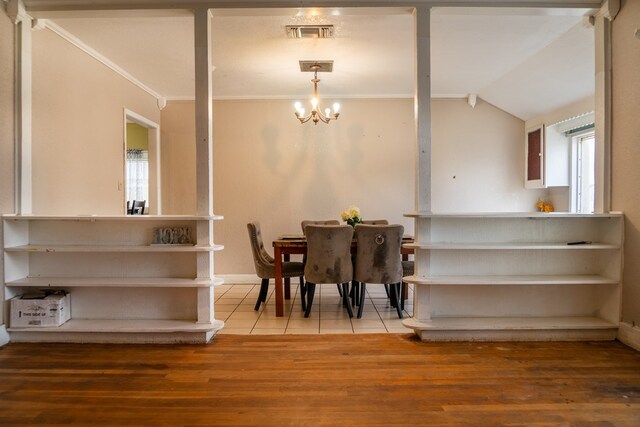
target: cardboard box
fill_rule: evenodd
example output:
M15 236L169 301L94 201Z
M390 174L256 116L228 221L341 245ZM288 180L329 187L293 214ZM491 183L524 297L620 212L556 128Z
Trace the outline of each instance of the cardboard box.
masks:
M36 299L23 299L23 295L11 299L11 327L53 327L61 325L70 319L70 307L68 295L53 294Z

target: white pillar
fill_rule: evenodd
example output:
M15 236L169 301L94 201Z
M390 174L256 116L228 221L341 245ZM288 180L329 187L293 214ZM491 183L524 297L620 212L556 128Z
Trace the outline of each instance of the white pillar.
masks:
M210 39L210 14L208 8L199 8L194 10L195 79L196 171L196 181L197 215L213 215L213 193L212 148L212 71ZM214 321L214 294L213 287L206 287L197 289L197 323L210 323ZM213 251L197 254L197 262L198 278L213 279L214 265ZM197 244L208 246L213 245L213 221L204 222L200 221L197 232Z
M26 12L22 0L11 0L7 5L7 13L12 19L16 25L16 38L17 48L16 75L17 79L16 90L16 111L17 121L16 125L15 162L15 213L26 214L32 213L32 42L31 33L32 19Z
M417 211L431 211L431 116L430 45L430 8L425 6L419 6L414 9L415 37L415 68L414 83L415 91L414 96L417 149L416 162L416 183L415 206ZM430 308L430 286L420 285L415 287L414 294L414 318L420 321L431 319ZM414 257L415 269L415 275L428 275L430 255L429 251L417 250ZM421 243L430 241L430 219L416 218L415 226L416 242Z
M596 15L594 26L595 48L595 110L596 132L595 137L596 141L595 176L595 213L602 213L609 212L611 207L611 25L610 21L613 17L604 5L600 12Z
M212 80L211 73L212 69L210 47L210 14L208 8L199 8L194 10L195 52L195 108L196 130L196 181L197 215L213 215L213 196L212 145Z

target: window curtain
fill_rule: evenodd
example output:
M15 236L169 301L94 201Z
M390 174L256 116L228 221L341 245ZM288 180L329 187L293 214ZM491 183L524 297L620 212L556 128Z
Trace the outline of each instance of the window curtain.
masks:
M148 151L136 149L128 149L126 153L126 177L127 183L126 188L128 201L139 200L149 201L149 174Z

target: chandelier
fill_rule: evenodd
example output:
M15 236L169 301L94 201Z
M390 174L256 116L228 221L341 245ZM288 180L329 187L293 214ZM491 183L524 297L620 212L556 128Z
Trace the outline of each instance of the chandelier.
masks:
M321 121L327 124L332 120L338 120L340 106L337 102L333 104L333 113L330 108L326 108L323 113L319 105L318 90L318 84L320 81L317 76L318 71L323 67L319 64L315 63L309 66L309 70L314 72L314 78L311 80L314 85L314 92L313 97L310 102L311 102L312 109L309 114L305 115L305 110L300 102L296 102L294 106L296 110L295 115L301 124L305 123L311 120L316 126L320 120Z

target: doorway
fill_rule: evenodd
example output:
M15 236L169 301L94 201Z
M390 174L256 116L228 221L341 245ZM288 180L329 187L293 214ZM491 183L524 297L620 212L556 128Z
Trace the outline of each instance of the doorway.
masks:
M159 125L152 121L134 112L125 109L124 116L124 179L123 210L127 215L129 206L133 205L133 201L146 201L143 213L157 215L161 214L160 163Z

